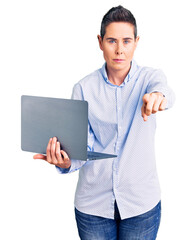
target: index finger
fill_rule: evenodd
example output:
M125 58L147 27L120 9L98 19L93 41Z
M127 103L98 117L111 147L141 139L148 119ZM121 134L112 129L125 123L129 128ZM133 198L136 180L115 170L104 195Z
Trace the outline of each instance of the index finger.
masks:
M52 138L50 138L50 139L47 146L46 150L47 160L50 164L51 160L51 148Z
M153 106L155 101L155 99L154 95L151 95L147 103L146 104L145 112L148 116L151 115Z
M146 105L144 102L141 109L141 113L144 121L147 121L148 119L148 117L145 112L146 110L145 111L146 107Z

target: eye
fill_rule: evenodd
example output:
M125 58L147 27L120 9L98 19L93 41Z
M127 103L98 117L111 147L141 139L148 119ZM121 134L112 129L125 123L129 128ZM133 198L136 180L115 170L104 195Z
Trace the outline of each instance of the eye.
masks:
M115 40L109 40L109 43L115 43Z
M130 40L125 40L124 43L126 44L130 43Z

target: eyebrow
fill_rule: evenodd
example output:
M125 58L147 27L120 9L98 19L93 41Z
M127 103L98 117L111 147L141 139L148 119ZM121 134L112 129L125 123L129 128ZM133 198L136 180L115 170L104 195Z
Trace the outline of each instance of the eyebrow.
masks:
M107 40L118 40L115 38L109 37L107 38L105 39ZM132 40L134 38L128 37L124 38L122 39L124 40Z

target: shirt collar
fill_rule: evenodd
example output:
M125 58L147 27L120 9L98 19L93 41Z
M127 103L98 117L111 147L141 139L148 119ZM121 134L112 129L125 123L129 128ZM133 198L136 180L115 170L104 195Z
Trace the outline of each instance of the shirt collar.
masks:
M119 86L123 86L128 82L129 82L132 77L136 71L137 69L137 64L135 60L132 60L131 62L131 66L130 70L127 75L125 79L124 78L124 82ZM106 70L106 62L105 62L102 67L101 69L101 73L105 81L109 84L114 86L115 85L111 83L108 78Z

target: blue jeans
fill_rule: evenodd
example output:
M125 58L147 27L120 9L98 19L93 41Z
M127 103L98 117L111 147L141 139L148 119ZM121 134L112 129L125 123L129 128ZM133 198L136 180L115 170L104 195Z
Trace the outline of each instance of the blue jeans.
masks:
M75 214L78 230L79 235L82 240L155 240L157 235L158 229L160 224L161 214L161 200L153 209L145 213L138 216L129 218L122 220L121 221L120 216L116 202L115 203L115 210L114 215L115 219L114 220L82 213L75 208Z

